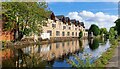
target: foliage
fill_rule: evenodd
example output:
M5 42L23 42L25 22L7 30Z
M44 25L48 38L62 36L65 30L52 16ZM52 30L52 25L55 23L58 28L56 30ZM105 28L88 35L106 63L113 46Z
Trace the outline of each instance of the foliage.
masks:
M79 38L82 38L83 34L83 32L81 30L79 33Z
M112 26L109 31L109 38L111 39L115 38L116 34L117 36L117 30L116 32Z
M112 44L110 48L105 52L104 52L100 58L95 61L94 65L97 67L104 67L109 61L113 56L114 54L115 49L118 45L118 41L115 39L111 40L113 41L109 41L113 43L110 44Z
M118 19L115 21L116 25L116 29L118 33L119 36L120 34L120 19Z
M86 60L85 64L84 61L80 59L77 55L74 55L75 58L78 63L76 63L72 60L67 59L67 62L73 66L71 67L74 67L78 69L81 68L81 69L84 68L94 67L94 65L90 64L90 59L88 58L86 58L85 62Z
M94 24L93 23L89 29L89 33L90 35L92 31L94 33L92 34L96 36L99 35L100 31L100 30L98 26Z
M27 35L27 36L31 34L36 33L36 34L40 33L42 29L42 25L46 22L43 21L46 20L47 16L48 18L49 12L46 8L47 8L47 4L44 2L38 2L40 3L36 2L4 2L3 1L2 6L3 12L2 10L3 19L5 22L4 27L4 31L14 31L16 37L17 34L19 39L20 37L20 39L24 36L22 35ZM18 31L18 35L17 33ZM17 40L17 37L16 38Z
M100 35L104 34L108 34L106 33L108 32L106 28L101 28L100 31Z

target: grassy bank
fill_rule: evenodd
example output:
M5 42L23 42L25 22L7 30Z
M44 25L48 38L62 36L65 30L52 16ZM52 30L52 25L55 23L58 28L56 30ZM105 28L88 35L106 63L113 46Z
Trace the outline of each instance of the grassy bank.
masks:
M104 52L100 58L95 61L94 66L97 67L105 67L106 63L107 65L109 61L113 56L115 51L115 47L116 49L118 45L118 39L114 40L116 39L111 39L110 41L111 45L109 49L105 52Z
M109 49L100 56L102 57L100 57L96 60L94 60L96 61L92 64L89 63L90 59L89 58L85 60L88 62L86 64L82 63L84 62L80 60L78 56L75 56L76 60L77 58L78 63L77 65L74 61L70 60L67 60L69 64L70 64L74 67L80 69L78 68L83 68L88 67L86 68L91 67L89 68L93 69L102 68L100 67L104 68L106 65L107 63L108 65L109 60L113 57L116 47L117 49L118 44L118 40L120 40L120 38L116 39L111 39L110 41L111 45ZM96 67L97 67L98 68L96 68Z

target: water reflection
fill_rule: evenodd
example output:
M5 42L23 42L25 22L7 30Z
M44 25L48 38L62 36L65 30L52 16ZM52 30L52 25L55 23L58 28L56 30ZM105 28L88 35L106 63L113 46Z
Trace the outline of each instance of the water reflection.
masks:
M98 48L99 46L99 41L96 37L95 39L90 39L89 42L89 46L91 50L94 50Z
M33 67L53 67L51 66L56 67L70 67L70 66L66 61L66 59L70 59L74 60L74 58L73 54L75 54L79 56L81 60L87 59L86 58L88 55L91 56L92 59L97 59L103 51L104 52L109 46L109 42L107 41L104 45L104 46L100 44L99 45L99 40L97 39L91 39L91 41L90 39L88 43L88 40L76 40L64 42L60 42L47 44L43 45L37 45L29 46L25 48L20 48L16 50L11 49L9 50L14 51L14 57L10 58L12 59L7 60L3 60L3 63L6 68L6 66L13 67L30 67L28 68ZM9 61L12 64L8 64Z

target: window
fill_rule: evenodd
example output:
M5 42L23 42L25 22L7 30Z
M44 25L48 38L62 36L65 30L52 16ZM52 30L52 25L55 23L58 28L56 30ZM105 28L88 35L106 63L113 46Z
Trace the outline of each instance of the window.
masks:
M65 32L62 32L62 36L65 36Z
M69 30L71 30L71 27L69 27Z
M50 43L49 48L50 46L50 51L52 49L52 45Z
M63 30L66 29L66 26L63 26Z
M59 48L60 44L61 43L56 43L56 48Z
M65 44L64 43L63 41L62 44L63 48Z
M70 36L70 32L67 32L67 36Z
M68 41L67 43L68 47L70 45Z
M58 31L56 31L56 36L60 36L60 32Z
M77 30L77 28L74 29Z
M72 32L72 36L74 36L74 32Z
M56 24L52 24L52 27L55 28L56 28Z
M51 34L49 35L52 36L52 31L50 30L49 30L46 32Z
M77 33L76 31L76 35L77 37Z

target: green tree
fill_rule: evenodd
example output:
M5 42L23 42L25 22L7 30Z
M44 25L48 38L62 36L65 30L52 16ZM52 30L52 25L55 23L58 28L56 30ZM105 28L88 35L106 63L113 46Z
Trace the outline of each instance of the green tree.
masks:
M6 31L14 31L15 36L14 34L15 41L16 40L21 40L23 36L23 35L27 35L27 36L34 33L37 34L41 32L42 30L42 25L46 22L44 22L47 18L49 14L49 11L47 9L47 4L44 2L38 2L40 3L36 2L8 2L10 3L6 2L2 2L2 7L3 11L2 13L4 22L5 20L4 29Z
M120 35L120 18L115 21L116 25L116 27L115 27L117 31L117 34Z
M106 28L101 28L100 31L100 35L104 34L108 34L106 33L108 32Z
M99 35L100 31L100 30L98 26L94 24L93 23L89 29L89 33L90 35L92 31L94 33L92 34L96 36Z
M81 30L79 33L79 37L80 39L83 35L83 32Z
M109 38L111 39L115 38L115 35L117 35L117 31L115 31L114 27L111 27L109 31Z

